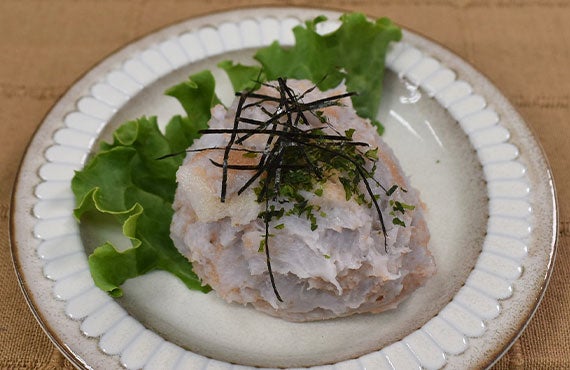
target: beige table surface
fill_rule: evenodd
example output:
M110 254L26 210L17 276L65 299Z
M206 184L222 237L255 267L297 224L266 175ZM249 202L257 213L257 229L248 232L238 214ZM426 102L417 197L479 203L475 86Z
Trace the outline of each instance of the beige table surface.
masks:
M560 205L560 225L558 255L551 283L540 308L522 336L496 365L495 369L570 369L570 262L570 160L570 0L483 0L479 1L463 0L361 0L265 1L243 0L189 1L175 0L156 1L146 0L0 0L0 303L0 369L59 369L72 367L51 343L30 312L18 285L11 258L9 242L9 221L11 188L27 143L49 109L72 84L98 61L122 46L154 30L184 19L222 10L263 5L298 5L364 12L371 16L388 16L401 25L423 34L444 45L469 62L489 78L511 101L531 127L547 153L555 178Z

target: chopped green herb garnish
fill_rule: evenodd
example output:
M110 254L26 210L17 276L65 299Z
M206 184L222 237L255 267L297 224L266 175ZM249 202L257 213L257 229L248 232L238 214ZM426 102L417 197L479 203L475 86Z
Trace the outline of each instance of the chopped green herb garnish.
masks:
M378 160L378 148L374 148L376 149L371 149L365 152L366 159L367 158L373 160Z
M265 251L265 247L266 241L264 238L260 240L258 251L259 252L261 253Z
M415 208L415 206L406 204L406 203L401 202L392 200L390 200L390 205L392 206L393 210L398 212L405 213L405 210L414 210Z
M389 196L391 196L395 191L396 190L398 189L398 185L393 185L390 189L389 188L387 192L386 190L386 195Z
M256 158L258 154L254 152L248 151L243 154L243 157L250 158Z
M392 221L393 223L393 224L404 227L406 226L404 222L400 219L396 217L395 218L394 217Z

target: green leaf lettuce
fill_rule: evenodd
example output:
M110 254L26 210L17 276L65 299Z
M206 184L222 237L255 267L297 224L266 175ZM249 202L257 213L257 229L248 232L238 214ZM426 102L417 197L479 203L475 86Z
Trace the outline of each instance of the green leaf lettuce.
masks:
M211 72L205 71L193 75L187 80L167 90L166 94L177 99L185 110L186 116L173 116L162 134L154 117L144 117L125 123L115 131L112 143L102 143L99 151L71 181L77 204L74 215L79 220L92 213L110 217L121 227L123 235L130 241L130 247L118 249L110 240L97 247L89 257L90 270L96 285L113 296L122 296L121 283L154 270L164 270L178 277L191 289L207 291L211 288L202 285L188 260L178 252L170 238L170 225L173 214L172 204L176 188L176 171L182 163L184 152L199 135L199 130L206 128L210 117L210 109L220 101L215 93L215 82ZM388 44L401 38L401 30L386 18L370 22L362 14L352 13L341 16L341 26L332 33L321 35L316 32L319 23L326 19L319 17L293 29L296 43L293 47L285 48L276 43L259 50L254 57L261 65L246 66L229 61L221 62L218 66L226 71L235 91L255 88L259 82L273 80L279 77L311 80L322 90L331 89L344 80L349 90L359 92L352 100L358 114L375 122L379 106L384 69L384 61Z
M228 73L236 91L251 87L251 79L257 75L264 81L274 80L280 77L311 80L323 91L336 87L344 80L349 91L354 91L359 94L352 98L354 107L358 115L369 119L378 126L379 132L384 130L376 118L380 105L385 64L385 58L390 42L399 41L402 36L401 29L386 17L370 22L362 13L348 13L340 16L341 26L332 32L322 35L316 31L319 24L327 19L323 17L319 17L293 29L296 44L292 47L283 47L277 42L257 51L254 57L260 64L257 69L225 61L218 65ZM242 79L246 70L250 81Z
M205 127L210 117L210 108L219 102L214 92L215 82L210 72L203 72L192 76L189 80L170 89L167 93L181 100L188 117L174 116L168 125L163 136L154 117L148 118L144 117L124 124L115 131L112 143L102 143L100 150L87 164L83 170L77 172L72 181L72 188L78 204L74 214L79 221L85 213L92 212L110 215L121 225L124 235L131 240L132 247L120 252L110 241L98 246L89 258L90 270L97 286L115 296L122 296L120 285L128 279L156 270L168 271L181 279L189 288L208 291L209 287L203 287L187 259L178 252L170 238L170 223L173 215L172 204L176 188L175 174L183 159L182 155L172 156L158 160L159 157L184 151L198 135L198 129Z

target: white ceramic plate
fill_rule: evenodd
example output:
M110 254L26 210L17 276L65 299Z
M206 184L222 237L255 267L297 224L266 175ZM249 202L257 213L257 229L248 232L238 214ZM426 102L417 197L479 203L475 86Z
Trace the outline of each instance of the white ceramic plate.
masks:
M541 149L518 114L492 84L453 53L407 30L403 41L390 49L380 118L386 127L385 140L392 146L427 206L432 248L438 267L438 274L395 311L306 324L294 324L263 315L249 308L226 305L214 295L188 291L175 277L158 272L126 282L124 298L115 301L94 286L87 267L87 251L114 233L91 219L80 228L72 217L74 202L69 183L75 170L80 168L98 140L105 139L123 121L143 115L157 115L162 124L181 109L174 100L163 95L165 88L185 79L191 73L214 66L220 59L249 60L255 49L277 39L285 45L293 42L291 27L323 13L333 20L322 25L325 32L337 26L338 12L293 8L240 10L194 19L167 28L129 45L100 63L75 84L50 112L35 135L24 158L13 196L12 245L14 261L24 292L38 320L50 338L75 365L86 368L237 369L248 367L316 367L320 369L460 368L489 366L513 343L535 311L547 285L555 254L557 223L556 199L550 171ZM228 103L232 95L223 74L216 72L221 97Z

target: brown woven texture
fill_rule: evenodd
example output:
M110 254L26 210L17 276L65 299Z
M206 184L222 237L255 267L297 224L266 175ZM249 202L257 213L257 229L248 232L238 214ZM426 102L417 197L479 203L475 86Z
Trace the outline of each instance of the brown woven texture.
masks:
M152 31L181 20L221 10L264 5L298 5L364 12L371 16L388 16L401 25L425 35L450 49L473 65L490 79L511 101L531 127L547 153L555 178L560 206L560 224L558 256L549 288L536 314L520 338L496 365L495 369L570 369L570 284L566 281L570 273L570 191L569 150L570 138L570 1L464 0L375 0L251 1L239 0L198 1L102 0L1 0L0 5L0 274L0 303L0 369L60 369L72 367L54 347L35 320L19 288L10 253L9 238L9 214L11 188L27 144L44 116L69 86L98 61L122 46Z

